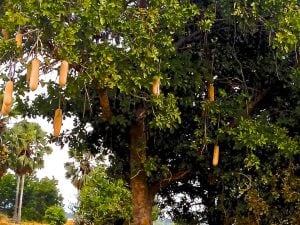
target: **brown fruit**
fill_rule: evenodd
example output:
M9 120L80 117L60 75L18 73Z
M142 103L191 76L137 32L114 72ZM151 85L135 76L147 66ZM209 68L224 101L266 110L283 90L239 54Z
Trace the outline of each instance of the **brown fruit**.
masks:
M152 84L152 91L153 95L158 96L159 96L160 92L160 79L158 78L154 78Z
M59 83L60 87L66 86L65 85L67 81L67 77L69 68L69 65L68 61L64 60L61 63L59 74Z
M210 102L214 101L215 99L214 87L213 84L209 84L208 89L208 98Z
M13 90L14 88L13 83L11 80L7 82L5 88L3 101L3 105L7 105L7 106L12 104L12 96Z
M32 60L31 64L31 68L29 82L29 86L32 91L36 90L38 86L39 80L39 71L40 61L36 58Z
M11 109L11 105L6 105L4 104L2 105L1 114L4 116L8 115Z
M59 136L62 124L62 110L59 108L55 110L55 112L53 124L54 131L53 133L54 137L58 137Z
M17 46L20 47L22 46L22 41L23 37L22 33L18 32L16 35L15 39L16 41Z
M214 150L212 164L213 166L217 166L219 161L219 145L217 144L214 145Z

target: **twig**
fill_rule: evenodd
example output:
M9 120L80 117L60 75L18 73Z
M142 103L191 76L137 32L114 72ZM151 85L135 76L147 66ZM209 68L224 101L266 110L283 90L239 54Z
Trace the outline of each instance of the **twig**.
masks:
M134 176L130 177L130 179L133 179L138 176L140 172L142 172L141 168Z

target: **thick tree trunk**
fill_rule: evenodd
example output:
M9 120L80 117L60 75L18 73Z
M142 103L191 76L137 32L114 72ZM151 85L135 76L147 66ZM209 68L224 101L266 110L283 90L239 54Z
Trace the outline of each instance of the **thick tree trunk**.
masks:
M21 179L20 175L16 175L17 179L16 192L15 203L13 217L13 219L16 223L17 221L18 209L19 203L19 199L20 183L20 177Z
M131 134L130 153L131 177L132 207L133 205L132 225L152 225L152 207L154 196L149 189L149 185L147 179L146 173L143 167L143 163L146 159L146 139L144 125L144 119L140 119L136 124L132 126L130 136Z
M24 187L25 175L23 175L25 174L21 175L21 181L19 200L18 212L17 219L17 224L20 224L21 220L21 213L22 207L23 193Z

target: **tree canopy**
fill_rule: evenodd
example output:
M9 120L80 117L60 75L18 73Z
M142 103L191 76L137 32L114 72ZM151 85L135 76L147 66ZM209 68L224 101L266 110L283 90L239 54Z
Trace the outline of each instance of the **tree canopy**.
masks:
M111 163L110 174L123 179L130 184L132 195L132 224L151 224L151 212L155 197L160 196L161 207L174 205L172 216L197 225L200 219L209 224L229 224L233 221L242 224L297 223L299 213L299 117L299 62L300 10L298 0L208 1L173 1L169 0L109 1L86 0L76 1L14 1L1 1L0 27L5 30L0 41L4 77L15 82L16 109L25 116L44 116L51 120L57 107L62 109L64 117L74 117L74 128L66 131L57 139L62 144L68 141L70 148L108 155ZM25 77L25 69L34 57L42 61L40 71L46 75L41 77L39 90L43 86L48 93L37 93L35 100L30 101L25 93L28 89ZM70 63L67 85L63 88L57 83L55 71L59 68L61 59ZM214 145L219 145L219 166L212 166ZM23 44L18 46L14 38L17 32L23 33ZM185 194L181 201L175 201L178 193Z
M45 131L43 131L38 123L32 123L24 120L14 124L12 128L7 128L3 134L2 142L7 150L8 156L7 160L10 168L20 175L27 174L31 174L35 169L42 168L44 164L43 156L52 152L52 150L48 144L47 136Z

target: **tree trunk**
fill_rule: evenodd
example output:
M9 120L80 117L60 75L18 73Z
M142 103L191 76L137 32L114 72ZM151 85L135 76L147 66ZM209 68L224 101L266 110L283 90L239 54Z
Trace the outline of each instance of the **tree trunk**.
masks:
M147 180L146 172L143 167L143 163L146 159L146 139L144 125L144 120L142 117L136 124L132 126L130 134L131 135L130 146L130 155L131 177L131 186L132 200L133 212L132 219L133 225L152 225L152 207L154 196L154 194L151 194Z
M16 175L17 179L16 192L15 203L13 217L13 219L16 223L17 221L18 208L19 204L19 199L20 183L20 177L21 179L20 175Z
M25 175L23 175L25 174L21 175L21 184L20 189L19 202L18 211L17 220L17 224L20 224L21 220L21 213L22 207L23 193L24 187Z
M147 159L146 151L147 147L147 143L145 131L145 108L141 107L137 110L137 122L131 127L130 136L130 157L131 179L131 188L133 213L132 218L133 225L152 225L152 207L154 196L150 190L149 185L147 181L147 176L143 164ZM147 6L147 0L138 0L137 2L140 7L145 9Z

